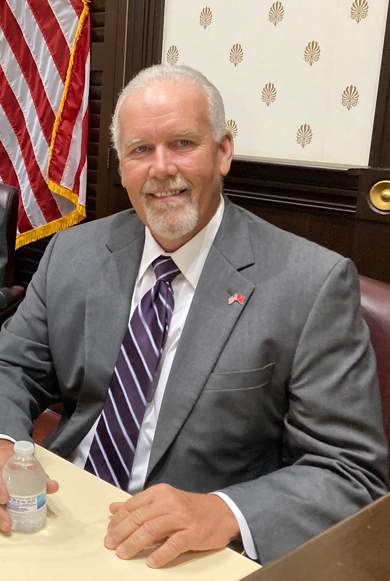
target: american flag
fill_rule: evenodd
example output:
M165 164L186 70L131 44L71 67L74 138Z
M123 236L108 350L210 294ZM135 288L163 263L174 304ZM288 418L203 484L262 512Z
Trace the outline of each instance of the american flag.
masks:
M17 246L21 246L79 222L85 217L86 184L87 170L86 158L88 126L88 101L90 58L90 20L87 0L0 0L0 181L16 187L20 193Z

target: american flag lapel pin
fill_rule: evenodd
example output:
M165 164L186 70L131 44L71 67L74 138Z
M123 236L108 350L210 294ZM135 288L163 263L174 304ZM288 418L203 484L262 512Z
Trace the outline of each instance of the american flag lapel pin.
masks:
M244 297L239 293L235 293L234 295L230 296L228 300L228 304L230 305L237 301L238 303L242 305L244 300Z

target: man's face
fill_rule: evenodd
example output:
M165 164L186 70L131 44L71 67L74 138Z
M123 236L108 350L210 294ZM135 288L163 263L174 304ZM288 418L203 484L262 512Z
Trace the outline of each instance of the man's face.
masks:
M119 112L120 137L119 141L122 184L126 189L133 207L144 224L148 226L156 239L166 251L173 252L187 242L207 224L215 213L219 205L220 179L229 172L233 151L232 137L227 134L218 145L214 141L208 117L208 108L206 96L201 89L192 83L164 81L157 81L131 95L123 103Z

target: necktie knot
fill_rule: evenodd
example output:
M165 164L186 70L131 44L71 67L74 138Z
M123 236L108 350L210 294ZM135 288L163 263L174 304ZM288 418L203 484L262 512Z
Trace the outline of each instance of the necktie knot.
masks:
M176 265L172 258L167 256L161 256L154 260L152 264L155 272L156 278L156 282L161 281L165 281L171 284L175 277L180 273L180 269Z

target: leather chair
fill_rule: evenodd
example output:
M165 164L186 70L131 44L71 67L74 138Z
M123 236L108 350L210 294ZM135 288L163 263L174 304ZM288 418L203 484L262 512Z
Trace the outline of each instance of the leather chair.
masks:
M0 325L15 312L18 306L24 298L25 294L25 290L23 287L14 285L15 246L16 239L19 197L17 188L0 183L0 204L4 209L6 217L6 231L7 253L7 260L4 272L4 280L0 282L0 287L4 287L8 288L12 296L10 301L5 308L0 310Z
M36 444L40 444L44 438L52 432L56 428L60 421L62 415L57 412L61 410L62 404L55 404L57 411L51 409L47 409L33 422L34 426L33 436L33 440Z
M390 448L390 285L364 276L360 276L361 303L363 316L369 327L371 336L371 341L376 355L377 363L377 368L383 411L383 420L386 437Z

